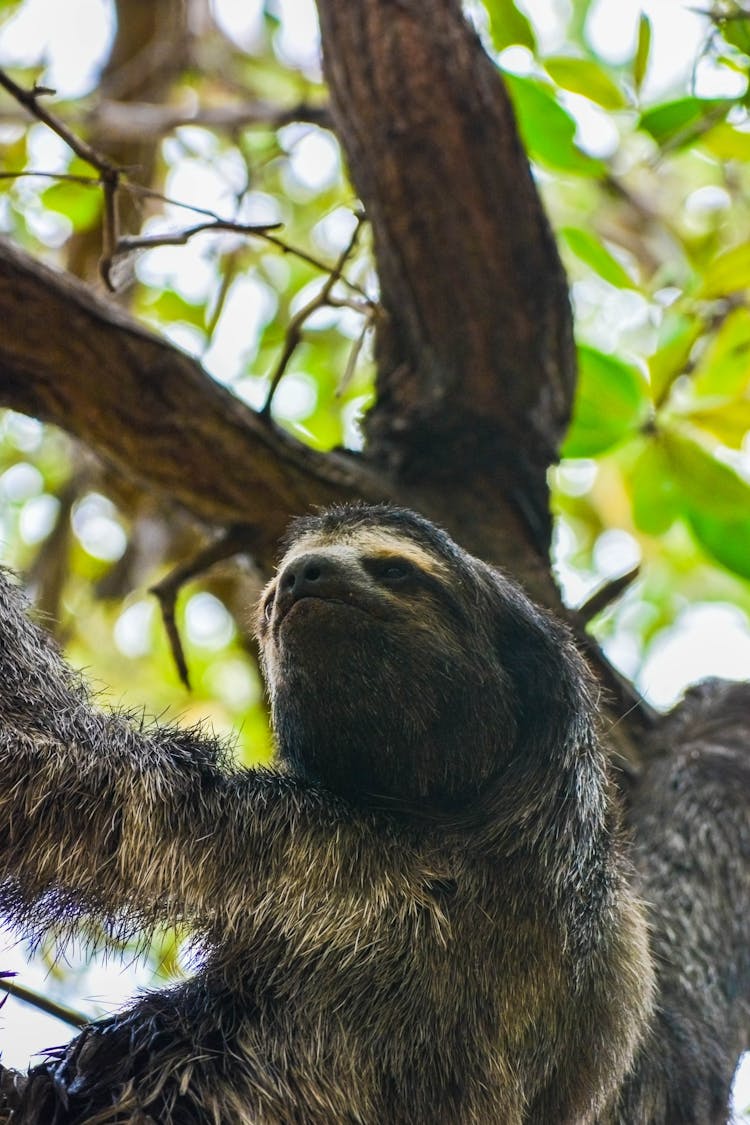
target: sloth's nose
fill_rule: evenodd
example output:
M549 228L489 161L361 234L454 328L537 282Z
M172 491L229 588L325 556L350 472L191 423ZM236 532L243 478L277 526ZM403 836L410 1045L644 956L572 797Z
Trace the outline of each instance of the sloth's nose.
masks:
M278 579L278 598L289 604L306 597L331 598L342 597L351 592L353 575L350 568L342 559L321 552L312 552L293 558L284 568Z

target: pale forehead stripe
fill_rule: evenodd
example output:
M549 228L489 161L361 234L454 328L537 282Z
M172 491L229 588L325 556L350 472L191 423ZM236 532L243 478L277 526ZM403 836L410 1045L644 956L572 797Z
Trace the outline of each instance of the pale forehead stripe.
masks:
M300 555L316 549L323 549L327 553L344 557L353 553L378 557L394 556L405 559L423 571L437 575L447 575L448 567L433 554L412 540L389 529L382 528L348 528L334 533L310 533L301 537L284 557L284 564Z

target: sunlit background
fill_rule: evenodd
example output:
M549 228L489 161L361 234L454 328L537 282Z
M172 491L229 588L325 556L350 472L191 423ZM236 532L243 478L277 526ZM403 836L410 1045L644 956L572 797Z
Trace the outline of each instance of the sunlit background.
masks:
M669 708L687 684L708 675L742 679L750 676L750 570L734 560L721 531L705 522L696 498L685 519L668 485L647 499L661 472L646 438L608 443L586 437L585 409L643 418L647 393L674 350L709 388L701 405L675 380L668 409L711 435L710 455L738 484L737 505L750 478L748 377L728 372L738 407L728 423L712 373L737 340L748 347L750 328L723 308L709 352L699 351L700 317L688 302L700 291L690 272L733 245L730 229L746 240L750 227L737 160L750 158L747 110L721 110L725 99L742 99L748 89L748 54L716 41L706 15L677 0L519 0L516 9L533 33L500 31L499 4L473 2L467 8L508 76L525 136L570 275L579 340L583 346L582 408L561 465L553 472L556 571L568 604L581 604L600 584L640 564L642 573L616 605L594 622L593 628L609 657L656 707ZM68 439L16 414L0 416L0 553L47 589L56 582L70 658L90 669L96 683L117 685L109 698L193 719L207 717L218 731L233 732L247 761L268 754L261 688L236 602L253 598L258 579L250 572L228 585L188 589L180 618L196 689L189 698L177 686L155 604L145 591L169 556L155 513L139 511L137 520L95 485L78 488L66 509L68 483L89 470ZM320 272L227 233L143 252L122 284L134 312L200 360L212 375L255 408L263 404L287 320L320 290ZM331 263L346 245L355 222L338 146L323 128L304 122L232 136L194 123L171 129L159 145L158 189L172 200L242 222L283 221L285 237ZM358 422L372 395L370 341L360 312L352 308L320 309L307 323L308 338L287 370L272 404L276 421L319 448L362 445ZM56 91L61 113L89 105L115 34L113 5L106 0L24 0L0 5L0 66L22 69ZM231 74L261 101L322 103L316 16L313 0L214 0L207 11L245 69ZM93 1016L112 1009L135 991L183 968L180 942L166 934L145 960L126 951L123 963L45 947L29 965L26 948L10 938L0 968L18 971L21 982ZM35 253L67 265L71 240L93 227L101 204L96 190L30 177L0 184L0 228ZM0 166L6 170L83 171L60 139L42 124L27 125L8 98L0 102ZM23 1067L32 1052L70 1037L68 1027L10 998L3 1009L2 1061ZM232 96L232 83L211 75L207 49L207 79L185 78L173 100L185 113ZM689 115L675 128L647 112L691 97L704 115L716 100L717 120L704 120L702 151L694 151L681 133L696 125ZM144 233L180 229L197 220L195 214L168 203L142 209ZM140 546L134 580L116 604L106 598L107 577L120 572L136 538ZM604 357L619 357L610 372L619 391L586 401L588 371L602 377ZM52 577L43 546L60 536L72 578ZM376 287L366 247L352 260L350 276L375 296ZM750 1072L739 1071L736 1106L750 1103ZM551 107L564 116L535 131L535 115ZM564 60L583 56L598 69L570 68ZM554 139L568 122L571 134L564 152ZM624 194L601 187L604 167ZM747 543L748 510L737 516ZM715 488L708 466L704 492Z

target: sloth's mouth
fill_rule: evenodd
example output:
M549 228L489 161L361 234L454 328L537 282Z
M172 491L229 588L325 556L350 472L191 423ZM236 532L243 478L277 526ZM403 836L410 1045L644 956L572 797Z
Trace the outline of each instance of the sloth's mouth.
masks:
M321 595L311 593L295 600L287 607L279 617L278 624L280 625L292 615L297 616L314 611L313 607L321 608L334 606L356 611L366 615L371 616L367 608L360 603L354 600L354 594L349 598L339 596Z

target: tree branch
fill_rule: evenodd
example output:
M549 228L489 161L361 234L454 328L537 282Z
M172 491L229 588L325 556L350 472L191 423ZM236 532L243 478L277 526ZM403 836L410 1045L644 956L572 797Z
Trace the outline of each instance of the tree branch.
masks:
M58 1003L39 993L15 982L10 978L11 974L0 973L0 989L19 1000L48 1014L73 1027L80 1029L90 1022L84 1015L68 1007Z
M180 126L194 125L213 130L231 131L250 126L263 126L274 129L296 122L313 124L323 127L330 127L330 114L327 106L302 102L285 107L259 100L250 102L192 108L183 108L144 102L127 103L111 100L101 100L95 107L89 119L101 133L114 141L142 141L146 139L159 139Z
M306 321L316 311L327 306L332 307L334 303L332 291L338 281L342 279L342 271L353 251L356 244L361 226L366 217L361 212L356 215L355 225L348 243L341 252L334 267L318 293L291 318L287 327L285 344L270 381L269 389L266 401L260 413L265 417L270 416L273 399L280 382L292 357L302 338L302 330ZM369 314L377 307L371 302L369 306L364 306L362 311Z
M372 499L387 497L388 487L355 456L343 453L320 454L301 445L212 380L195 360L159 338L69 276L45 267L5 241L0 239L0 314L4 323L0 339L0 404L64 427L119 472L183 506L205 523L219 527L241 523L249 526L248 548L266 568L275 554L275 544L290 516L313 506L363 496Z
M564 273L517 133L510 102L498 71L464 19L458 0L434 0L427 19L419 0L362 0L357 4L318 0L332 117L347 154L352 177L372 224L387 324L378 330L378 401L366 421L371 453L409 478L440 474L441 464L469 483L503 465L504 486L517 496L532 493L523 515L533 538L545 549L549 534L545 469L554 458L568 421L574 387L572 328Z
M189 671L176 619L176 604L178 594L187 582L204 573L214 565L246 549L246 533L244 528L231 526L215 540L205 546L193 557L181 563L151 588L150 592L158 599L163 622L180 681L187 690L191 690Z
M52 88L35 86L32 90L25 90L12 80L10 76L0 69L0 85L34 117L45 124L66 143L79 158L99 171L102 181L108 177L117 178L121 169L87 142L73 133L63 121L46 109L42 102L43 97L56 94Z

